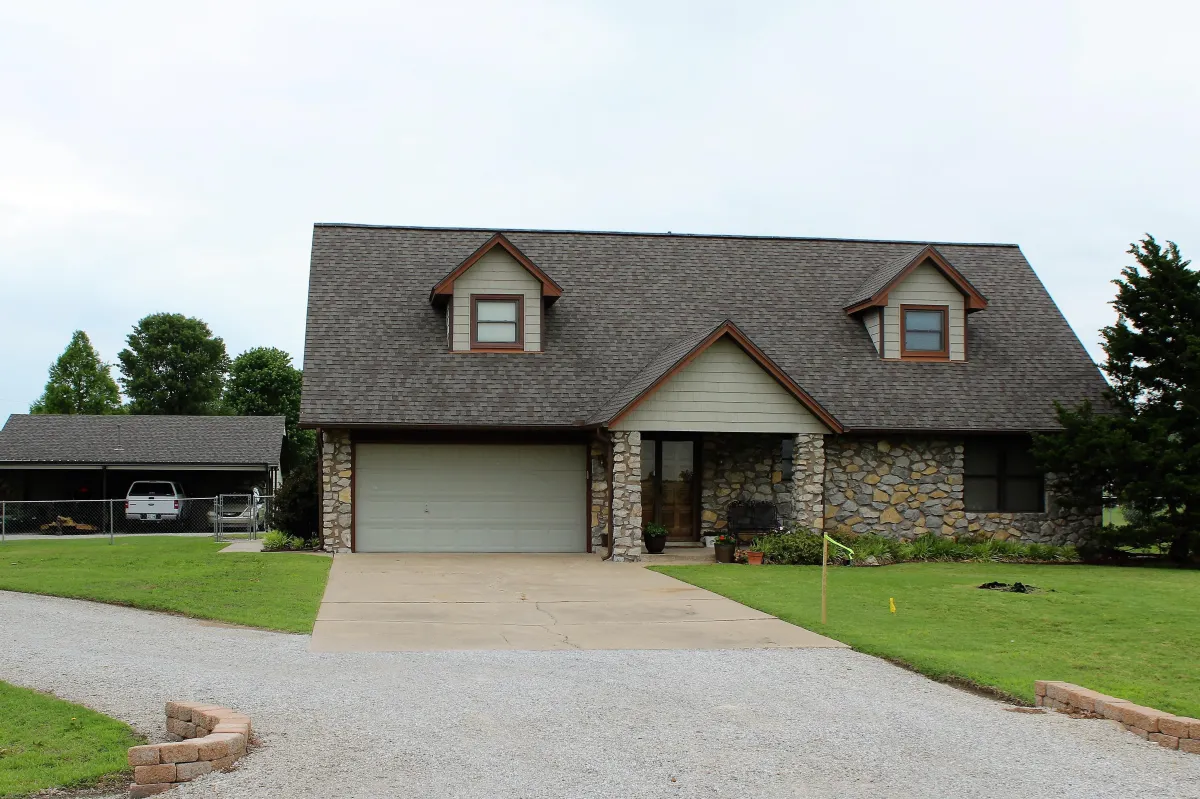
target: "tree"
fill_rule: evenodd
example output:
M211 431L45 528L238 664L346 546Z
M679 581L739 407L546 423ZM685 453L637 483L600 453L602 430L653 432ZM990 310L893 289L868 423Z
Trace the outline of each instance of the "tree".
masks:
M312 430L303 430L298 427L303 372L292 365L290 354L275 348L253 348L239 355L232 363L225 398L226 407L234 414L249 416L283 416L285 420L285 437L281 459L282 471L287 474L301 465L315 465L315 437Z
M319 489L315 464L310 468L298 468L289 473L275 493L273 516L274 527L292 536L320 544L318 502Z
M30 412L36 414L114 414L122 411L119 389L110 372L110 366L102 362L85 331L79 330L74 332L69 344L51 367L43 395L30 408Z
M178 314L161 313L148 316L139 321L127 339L128 346L118 354L122 375L121 382L130 400L131 412L141 414L180 415L189 414L206 415L218 412L228 359L222 338L215 337L203 321Z
M1128 509L1129 526L1114 530L1117 544L1169 546L1171 559L1184 562L1200 542L1200 274L1191 269L1173 241L1162 247L1149 235L1128 250L1138 263L1122 270L1113 304L1118 314L1117 323L1102 330L1112 412L1098 412L1087 404L1075 409L1056 406L1062 431L1035 439L1035 453L1046 470L1056 475L1054 487L1062 504L1079 508L1104 489L1114 502Z

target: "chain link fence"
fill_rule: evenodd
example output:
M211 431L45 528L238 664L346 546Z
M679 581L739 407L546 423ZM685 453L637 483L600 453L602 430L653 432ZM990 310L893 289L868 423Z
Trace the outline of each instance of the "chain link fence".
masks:
M148 534L212 535L216 539L254 537L272 528L274 496L242 493L200 498L163 498L152 502L138 501L131 503L125 499L48 501L0 501L0 540L53 536L107 536Z

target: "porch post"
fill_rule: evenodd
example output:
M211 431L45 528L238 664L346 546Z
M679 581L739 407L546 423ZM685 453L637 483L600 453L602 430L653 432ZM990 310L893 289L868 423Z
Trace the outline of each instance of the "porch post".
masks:
M352 465L350 436L347 430L323 430L321 453L321 487L322 495L321 514L322 538L325 551L335 553L351 551L352 485Z
M820 434L801 433L796 435L793 443L792 498L792 523L817 531L823 530L824 508L824 481L825 465L824 436Z
M641 446L641 433L636 431L613 431L613 532L614 538L613 561L640 561L642 552Z

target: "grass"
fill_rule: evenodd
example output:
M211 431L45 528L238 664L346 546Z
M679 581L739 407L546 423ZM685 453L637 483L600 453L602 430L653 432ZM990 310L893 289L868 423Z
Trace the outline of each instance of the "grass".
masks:
M829 624L820 625L820 567L803 566L659 566L655 570L842 641L863 652L894 660L936 679L965 679L1032 702L1035 679L1063 680L1177 714L1200 717L1200 672L1196 659L1200 643L1200 571L1089 566L952 563L910 563L877 568L831 568L829 574ZM1022 582L1051 590L1025 595L981 590L976 586L989 581ZM894 598L898 613L889 613L888 600Z
M330 559L301 553L251 554L217 554L224 546L205 538L141 537L116 538L113 544L103 539L10 541L0 546L0 589L91 600L289 632L308 633L312 630L330 565Z
M128 748L144 742L128 725L86 708L41 693L0 682L0 797L7 799L24 796L51 787L77 788L91 785L127 771L126 753Z

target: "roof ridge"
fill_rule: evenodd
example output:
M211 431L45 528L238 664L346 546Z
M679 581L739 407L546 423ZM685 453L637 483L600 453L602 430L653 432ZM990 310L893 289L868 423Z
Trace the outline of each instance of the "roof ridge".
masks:
M333 222L315 222L313 228L353 228L366 229L486 233L530 233L534 234L666 238L725 239L779 241L800 241L891 244L1004 248L1020 248L1018 243L881 239L846 237L797 236L758 234L681 233L671 231L663 232L530 228L399 225Z

